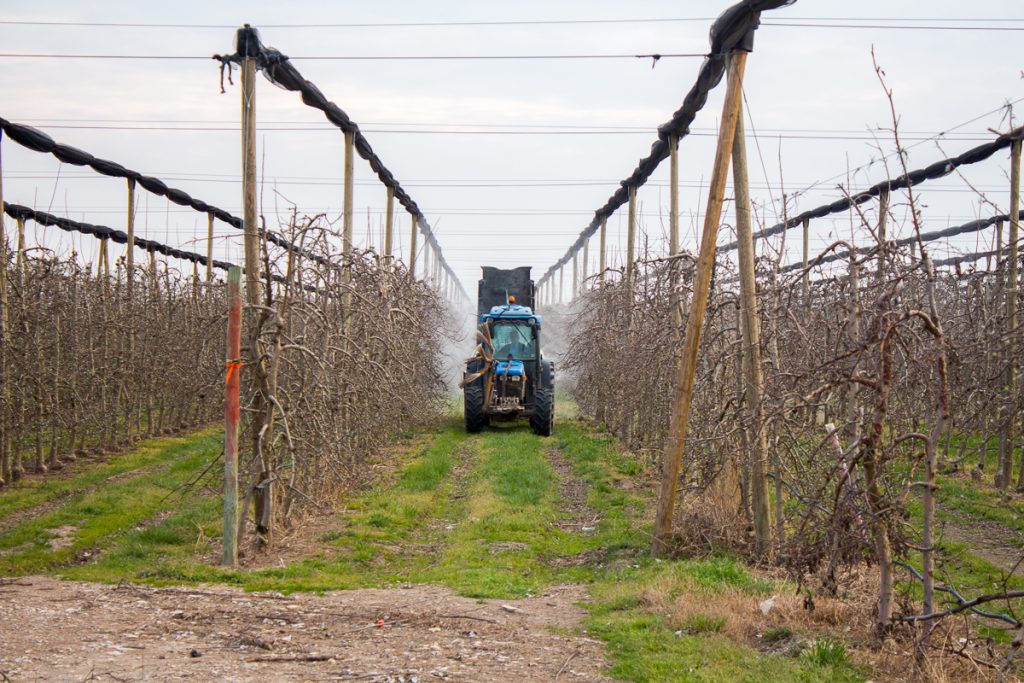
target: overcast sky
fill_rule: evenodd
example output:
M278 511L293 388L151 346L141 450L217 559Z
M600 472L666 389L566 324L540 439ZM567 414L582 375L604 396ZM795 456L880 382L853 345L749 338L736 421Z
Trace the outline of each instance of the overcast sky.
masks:
M292 57L297 68L359 123L373 147L433 223L446 256L468 291L474 291L480 265L532 265L538 276L565 251L656 139L655 129L680 105L700 66L700 58L631 59L493 60L314 60L315 56L534 55L705 53L710 21L730 4L727 0L519 2L157 2L4 1L0 21L190 24L186 27L133 27L0 24L0 116L41 128L57 139L163 180L241 216L239 88L220 94L217 64L209 59L121 60L17 58L9 53L209 56L233 51L234 28L246 21L260 29L263 41ZM752 192L761 222L776 223L786 191L790 214L839 198L838 182L860 189L885 178L885 167L872 161L891 151L889 108L872 68L872 46L893 90L913 169L967 149L1011 127L1005 105L1023 98L1021 31L979 30L983 27L1024 29L1024 8L1019 1L882 1L805 0L765 15L746 71L747 124ZM260 78L257 85L257 123L264 210L273 226L287 199L306 213L341 211L343 135L297 97ZM7 143L3 145L4 199L82 220L123 228L125 183ZM694 248L725 83L712 96L681 146L683 247ZM141 191L137 231L143 236L205 252L206 217ZM929 229L991 215L993 210L956 175L925 185L922 194ZM385 193L364 161L356 159L355 232L360 244L379 244ZM667 227L667 162L639 193L642 229L657 254ZM964 177L1004 212L1008 202L1007 153L964 171ZM974 26L975 30L870 29L769 25L773 22L851 23L854 18L901 26ZM848 216L813 222L812 250L850 232ZM394 26L399 23L585 20L661 20L657 21L461 26ZM220 225L215 252L222 258L241 261L240 232ZM611 259L622 258L625 211L609 221ZM92 238L63 236L59 248L93 254ZM989 233L950 244L952 251L985 248ZM403 213L398 221L399 247L407 255L409 222Z

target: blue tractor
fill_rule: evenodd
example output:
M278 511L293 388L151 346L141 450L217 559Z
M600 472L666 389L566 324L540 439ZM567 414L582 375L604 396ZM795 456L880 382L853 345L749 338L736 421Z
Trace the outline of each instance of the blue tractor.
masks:
M529 266L506 270L483 266L483 276L478 285L478 326L476 354L467 361L463 381L466 431L473 433L479 432L493 420L528 418L534 434L550 436L553 430L554 406L554 363L543 358L540 347L541 316L534 313L534 288Z

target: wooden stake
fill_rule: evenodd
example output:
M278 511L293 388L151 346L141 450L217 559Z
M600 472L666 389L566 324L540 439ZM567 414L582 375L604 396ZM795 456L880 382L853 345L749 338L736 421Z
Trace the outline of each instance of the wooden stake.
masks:
M389 186L386 192L386 205L385 226L384 249L384 257L389 264L392 256L393 247L392 243L393 239L393 226L394 192L393 188Z
M884 281L885 272L885 268L887 233L887 218L889 207L889 189L883 189L879 196L879 219L877 231L878 243L880 247L878 261L878 282Z
M809 284L809 273L808 269L809 261L809 218L804 218L802 225L803 241L802 245L803 249L803 266L804 270L803 281L803 298L805 306L809 307L810 303Z
M414 281L416 277L416 262L417 246L418 224L417 217L410 213L411 224L410 227L410 245L409 268L410 276Z
M241 307L240 284L241 274L238 267L230 267L228 274L228 313L226 386L224 481L223 565L236 566L238 557L238 452L240 409L241 339Z
M668 551L673 519L678 480L694 386L701 334L709 295L711 276L714 268L717 236L741 96L741 89L746 53L738 50L731 53L727 87L714 165L711 180L694 282L692 302L689 308L682 355L678 364L678 378L667 443L663 456L661 489L655 523L652 553L657 556L663 555Z
M580 275L580 292L585 291L588 274L589 258L589 236L584 242Z
M214 216L212 212L208 214L208 238L207 247L206 282L211 284L213 277L213 238Z
M344 132L344 184L343 207L343 253L345 261L346 282L350 281L351 273L349 265L353 246L353 203L354 173L354 132Z
M732 152L740 283L741 322L746 413L749 419L751 432L749 441L750 487L752 512L755 535L755 554L762 558L768 551L771 536L766 468L767 446L762 422L763 374L760 344L760 328L756 293L754 245L750 209L750 201L742 106L741 101L737 106L737 114Z
M10 389L8 356L10 344L8 339L9 327L9 305L7 281L7 251L8 247L5 222L6 218L3 201L2 164L0 162L0 400L2 404L0 408L0 484L13 477L8 412L12 406ZM0 143L2 143L2 131L0 131Z
M256 143L255 128L255 80L256 66L254 58L248 57L242 61L242 137L243 159L243 213L245 288L246 305L253 306L259 305L261 299L259 257L260 252L257 219Z
M134 234L135 212L135 190L136 182L134 178L127 178L128 196L127 227L127 241L125 246L126 252L126 294L129 305L133 301L134 259L134 254L135 238Z
M637 219L636 214L636 188L631 185L628 189L628 195L629 199L628 206L627 256L626 277L628 285L631 289L633 285L635 266L634 267L635 254L636 224Z
M1018 267L1021 153L1022 141L1017 138L1011 146L1010 190L1007 277L1005 286L1007 329L1009 341L1006 360L1006 384L1007 400L1011 402L1016 395L1017 379L1015 364L1020 352L1019 343L1020 332L1017 328L1017 311L1020 294L1018 276ZM1008 403L1003 436L1006 446L1006 468L1003 486L1009 486L1011 481L1016 440L1016 422L1019 417L1018 413ZM1017 482L1017 490L1024 490L1024 465L1022 465Z
M607 218L602 218L600 225L599 250L599 262L600 278L603 282L605 278L606 262L606 242L607 222Z
M572 285L572 289L570 297L570 301L574 299L577 295L579 290L579 275L578 252L573 254L573 266Z
M677 256L680 252L679 225L679 183L678 160L678 136L673 134L669 137L670 159L670 211L669 222L670 226L669 245L669 256ZM682 333L682 311L679 300L678 287L680 259L673 259L670 264L670 303L673 313L673 329L677 344Z

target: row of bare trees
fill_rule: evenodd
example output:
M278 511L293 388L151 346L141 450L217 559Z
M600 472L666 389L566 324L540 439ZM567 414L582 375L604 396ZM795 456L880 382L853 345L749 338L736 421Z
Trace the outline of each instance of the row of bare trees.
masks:
M222 290L152 261L149 268L136 269L130 296L123 260L111 275L98 276L73 255L62 259L45 248L22 248L3 250L2 307L4 334L2 349L2 400L0 404L0 476L3 482L17 481L26 471L45 472L85 452L110 450L144 437L210 421L223 398L216 393L222 331Z
M242 505L239 539L250 521L261 545L270 541L276 527L289 522L296 512L325 502L331 494L359 477L370 453L397 433L438 414L445 388L441 367L445 337L455 326L445 301L435 288L414 278L401 263L369 251L332 248L343 240L323 216L293 217L287 231L295 250L274 250L264 241L260 245L264 267L258 304L246 305L241 360L248 375L242 394L243 427L241 462Z
M357 478L370 452L389 438L437 413L444 390L440 367L445 329L450 329L448 308L435 289L412 277L402 264L369 252L352 251L347 263L330 245L339 239L323 216L292 220L291 234L300 249L289 251L262 244L261 301L245 308L243 352L241 371L244 375L242 461L243 506L242 531L251 522L263 540L302 509L324 502L331 493ZM44 472L86 452L122 447L141 437L218 421L223 418L227 302L224 282L204 282L194 273L182 273L156 259L136 268L129 282L122 258L110 273L95 273L76 256L61 258L46 249L21 246L3 251L3 365L0 408L3 482L15 481L26 472Z
M680 544L739 551L786 566L805 584L817 581L823 590L836 592L843 570L867 562L879 568L877 627L882 635L903 619L932 626L937 611L935 557L937 538L935 490L937 470L967 470L1000 486L1024 479L1019 443L1024 394L1015 378L1024 370L1019 343L1022 308L1011 260L1000 255L936 271L926 242L899 247L875 237L870 244L834 243L820 255L845 254L841 260L823 264L812 258L807 269L781 272L779 252L768 248L757 264L757 292L764 379L762 406L749 406L743 353L742 316L735 264L720 254L706 318L680 485L683 495L677 526ZM676 258L639 261L631 281L613 270L591 280L591 288L577 301L564 365L573 376L579 406L656 464L667 440L680 342L679 321L686 317L695 260L684 253ZM751 476L756 439L763 439L771 497L772 550L767 559L754 551ZM925 586L922 615L894 614L894 575L911 555ZM878 212L854 214L863 235L879 235L879 225L897 214L885 203ZM908 225L894 227L905 234L921 234L914 196L908 196ZM923 527L909 522L915 504L923 510ZM995 473L983 470L1000 453Z

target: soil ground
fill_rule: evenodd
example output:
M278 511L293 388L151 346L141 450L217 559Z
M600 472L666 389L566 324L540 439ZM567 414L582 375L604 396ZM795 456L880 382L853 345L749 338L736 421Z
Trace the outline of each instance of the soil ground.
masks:
M581 586L552 586L536 597L518 600L480 600L456 596L448 589L431 586L332 592L325 595L264 592L249 593L227 587L156 588L125 584L114 586L30 576L0 584L0 633L4 633L0 667L11 681L239 681L262 680L295 681L605 681L602 643L573 632L585 614L577 604L585 595Z

